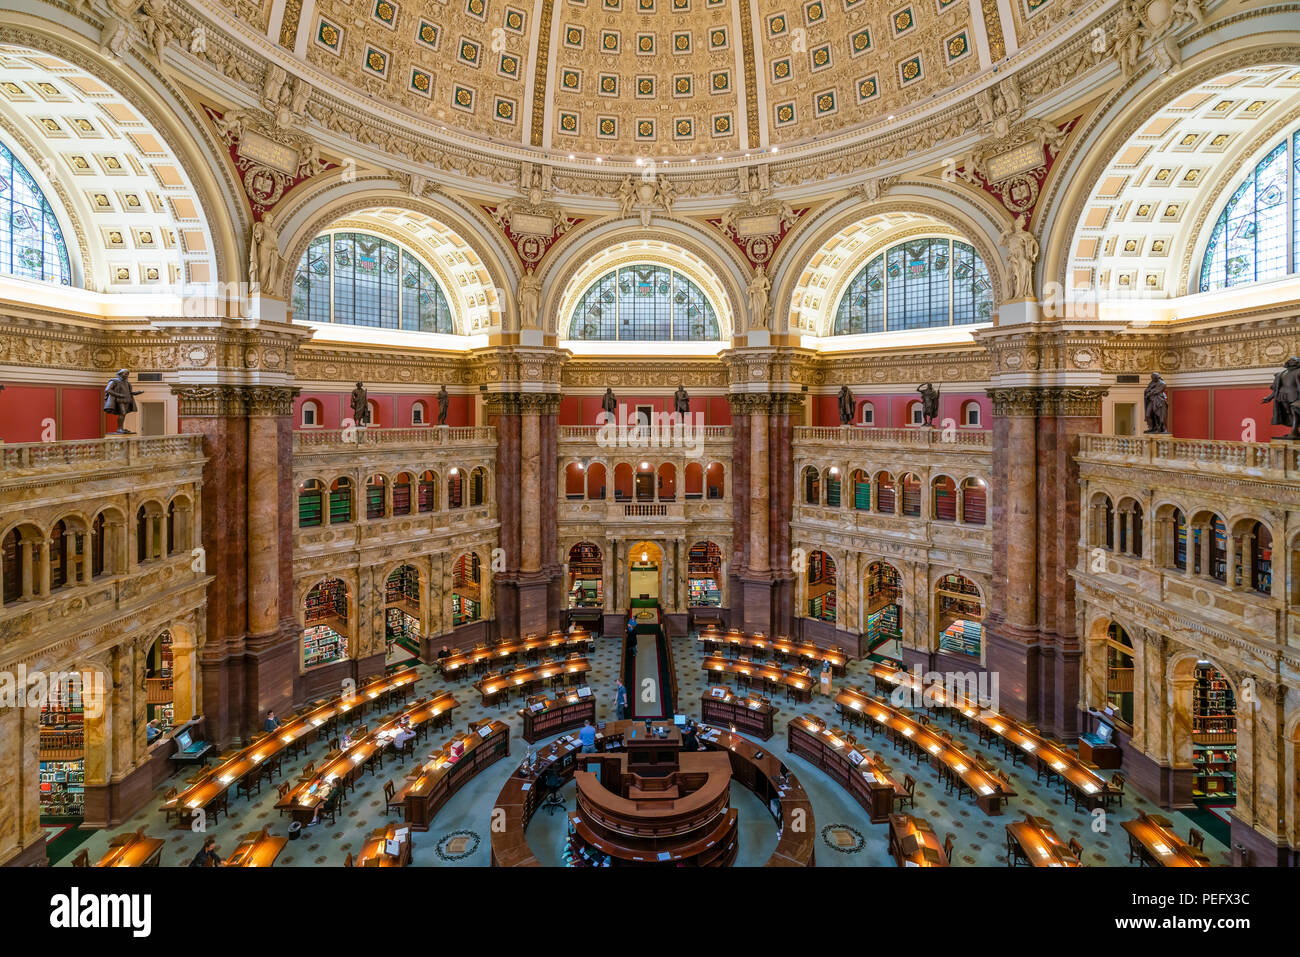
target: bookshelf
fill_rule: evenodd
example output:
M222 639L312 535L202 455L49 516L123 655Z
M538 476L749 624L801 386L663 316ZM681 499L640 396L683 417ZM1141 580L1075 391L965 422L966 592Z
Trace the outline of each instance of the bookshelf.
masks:
M774 715L777 709L766 699L758 696L738 697L723 686L713 686L701 695L701 716L705 723L731 727L738 733L763 740L771 738L774 733Z
M869 510L871 506L871 485L869 481L855 481L853 484L853 508L863 510Z
M317 527L321 524L323 507L322 506L322 493L318 490L304 491L299 494L299 524L301 528Z
M419 573L415 567L410 565L403 565L391 574L386 582L385 599L387 604L407 603L413 607L418 608L420 603Z
M345 584L340 579L329 579L319 584L309 591L305 599L305 623L310 625L329 620L336 620L343 623L347 622L347 594Z
M385 486L381 483L368 483L366 487L366 519L382 518L385 514Z
M84 709L79 681L59 683L50 689L46 703L42 707L39 720L39 799L41 815L46 817L77 818L84 816Z
M327 625L319 625L306 628L303 634L304 656L304 666L308 668L341 660L347 656L347 638Z
M150 654L149 671L146 681L146 702L147 720L158 720L160 730L164 733L171 730L174 724L173 690L174 674L174 663L171 633L165 630L156 641Z
M903 494L902 513L906 516L919 516L921 512L921 486L919 481L904 479L902 483Z
M570 550L569 555L570 607L601 607L603 603L602 579L603 575L603 561L599 547L591 543L579 543Z
M840 507L841 503L841 480L838 475L829 475L826 480L826 505L829 507Z
M951 488L938 486L933 489L934 499L935 519L942 521L956 521L956 490L955 486Z
M530 744L542 739L549 739L574 728L580 728L587 719L595 723L595 709L596 699L594 695L579 696L576 690L564 697L555 699L542 696L531 697L527 706L518 712L523 718L523 738Z
M978 622L966 620L958 620L951 623L944 631L940 638L940 650L955 652L976 658L980 657L980 652L982 637L982 625Z

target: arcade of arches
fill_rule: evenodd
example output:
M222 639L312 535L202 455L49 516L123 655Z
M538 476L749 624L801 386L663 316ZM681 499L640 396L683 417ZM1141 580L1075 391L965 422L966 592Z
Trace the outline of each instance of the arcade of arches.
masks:
M589 679L605 721L621 656L660 646L678 711L698 716L706 628L791 639L850 659L833 685L869 684L872 664L997 677L998 711L1070 750L1084 742L1105 782L1211 836L1215 864L1300 864L1300 446L1271 415L1270 382L1300 347L1300 32L1287 6L1241 15L1242 0L1143 6L1136 41L1097 49L1088 36L1122 27L1120 4L965 5L929 4L897 39L872 5L845 4L808 25L812 54L792 56L779 4L697 3L656 34L657 19L569 4L446 6L436 30L413 5L243 2L237 31L224 4L20 3L0 40L0 673L57 675L40 708L0 708L0 863L42 863L50 822L111 831L160 806L181 735L229 752L258 740L268 710L287 714L407 664L467 707L478 691L442 680L438 662L479 646L581 628L596 636ZM547 59L528 40L562 10L573 36ZM120 420L104 384L126 368L131 411ZM687 44L691 58L634 54L636 44ZM1161 411L1158 435L1144 419L1154 374ZM782 706L775 750L803 705ZM501 19L506 52L477 41ZM820 692L807 706L841 720Z

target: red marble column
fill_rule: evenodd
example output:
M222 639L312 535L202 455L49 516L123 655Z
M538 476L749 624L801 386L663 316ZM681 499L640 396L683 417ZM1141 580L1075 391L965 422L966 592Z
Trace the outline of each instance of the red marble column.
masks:
M237 736L245 708L244 649L247 619L247 479L248 437L242 388L235 386L172 386L179 400L180 432L204 435L204 452L207 458L203 473L201 539L207 570L214 578L208 592L206 635L198 660L202 690L201 709L205 717L204 736L223 745Z
M997 388L988 390L993 402L993 478L989 508L992 533L993 587L985 622L986 669L999 675L1000 707L1015 718L1031 722L1059 737L1070 739L1078 735L1077 712L1081 656L1074 616L1074 584L1067 571L1075 565L1079 531L1078 472L1074 459L1082 433L1099 431L1101 388Z

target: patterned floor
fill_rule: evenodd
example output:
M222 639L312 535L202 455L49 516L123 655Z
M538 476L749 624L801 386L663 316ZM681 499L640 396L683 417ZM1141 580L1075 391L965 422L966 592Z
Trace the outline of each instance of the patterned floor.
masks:
M1005 823L1029 813L1048 818L1063 841L1075 836L1085 847L1085 863L1098 866L1129 866L1126 834L1119 825L1141 809L1159 810L1132 792L1102 823L1105 830L1095 833L1092 816L1064 802L1062 792L1035 781L1032 773L988 753L1012 777L1018 793L1003 816L988 817L969 800L946 794L936 774L923 762L918 770L880 736L871 741L900 774L910 770L917 779L916 813L927 818L940 835L955 834L954 865L1005 866ZM457 729L481 717L498 717L512 726L511 756L482 771L440 811L430 832L414 835L414 866L488 866L492 802L528 747L519 735L523 722L512 709L483 708L470 684L450 683L460 705L454 717ZM865 813L834 780L785 750L788 719L808 711L833 719L832 699L818 696L808 705L780 703L775 735L766 746L785 761L806 789L814 809L817 866L893 866L886 849L887 825L870 823ZM349 851L358 852L365 837L384 820L383 784L390 777L399 783L405 770L388 763L379 775L362 777L335 825L321 824L306 830L282 852L276 866L340 866ZM168 828L159 809L165 786L158 790L158 799L115 830L96 833L83 844L93 862L104 854L112 835L144 827L147 834L168 838L161 862L167 867L188 864L206 835ZM234 850L240 836L268 825L273 833L286 833L288 820L275 811L275 787L266 786L252 800L230 796L230 815L209 829L223 856ZM763 863L777 842L773 822L764 806L740 785L733 785L733 803L741 822L739 865ZM700 665L704 656L693 634L674 639L673 655L679 691L678 710L698 717L700 697L709 683ZM621 657L618 638L604 638L589 656L592 668L588 682L598 697L598 720L614 718L613 689ZM564 835L564 815L538 813L528 830L530 844L543 864L558 863ZM422 667L417 697L448 687L434 669ZM284 769L286 778L295 777L304 763L322 758L327 746L321 742ZM1217 865L1228 863L1228 849L1207 834L1205 851ZM868 686L863 664L853 663L844 682ZM1184 814L1165 812L1184 836L1191 822ZM954 737L980 751L976 735L954 730ZM428 742L430 751L446 739L441 731ZM573 807L573 784L564 793L568 807ZM66 867L74 854L68 853L58 863Z

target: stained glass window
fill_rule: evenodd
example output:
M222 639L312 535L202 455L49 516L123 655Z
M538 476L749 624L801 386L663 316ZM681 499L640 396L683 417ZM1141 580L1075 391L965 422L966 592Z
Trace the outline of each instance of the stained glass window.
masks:
M22 278L71 285L71 269L65 240L53 210L35 181L22 163L0 142L0 215L4 215L4 226L0 228L0 271Z
M839 302L832 334L838 335L859 334L986 322L992 320L993 288L986 266L970 245L946 238L923 238L894 245L870 260L854 277Z
M676 271L660 265L645 264L624 266L603 276L591 285L580 299L573 313L569 328L569 338L574 340L677 341L717 340L721 336L713 306L696 284Z
M412 252L388 240L365 233L341 232L315 237L299 263L294 282L293 301L294 315L301 320L339 323L423 332L454 333L453 319L445 294L432 273Z
M1300 212L1300 193L1294 184L1300 169L1300 131L1296 131L1269 151L1231 195L1216 221L1205 251L1200 278L1200 291L1208 291L1279 278L1300 269L1300 243L1297 239L1297 216Z

